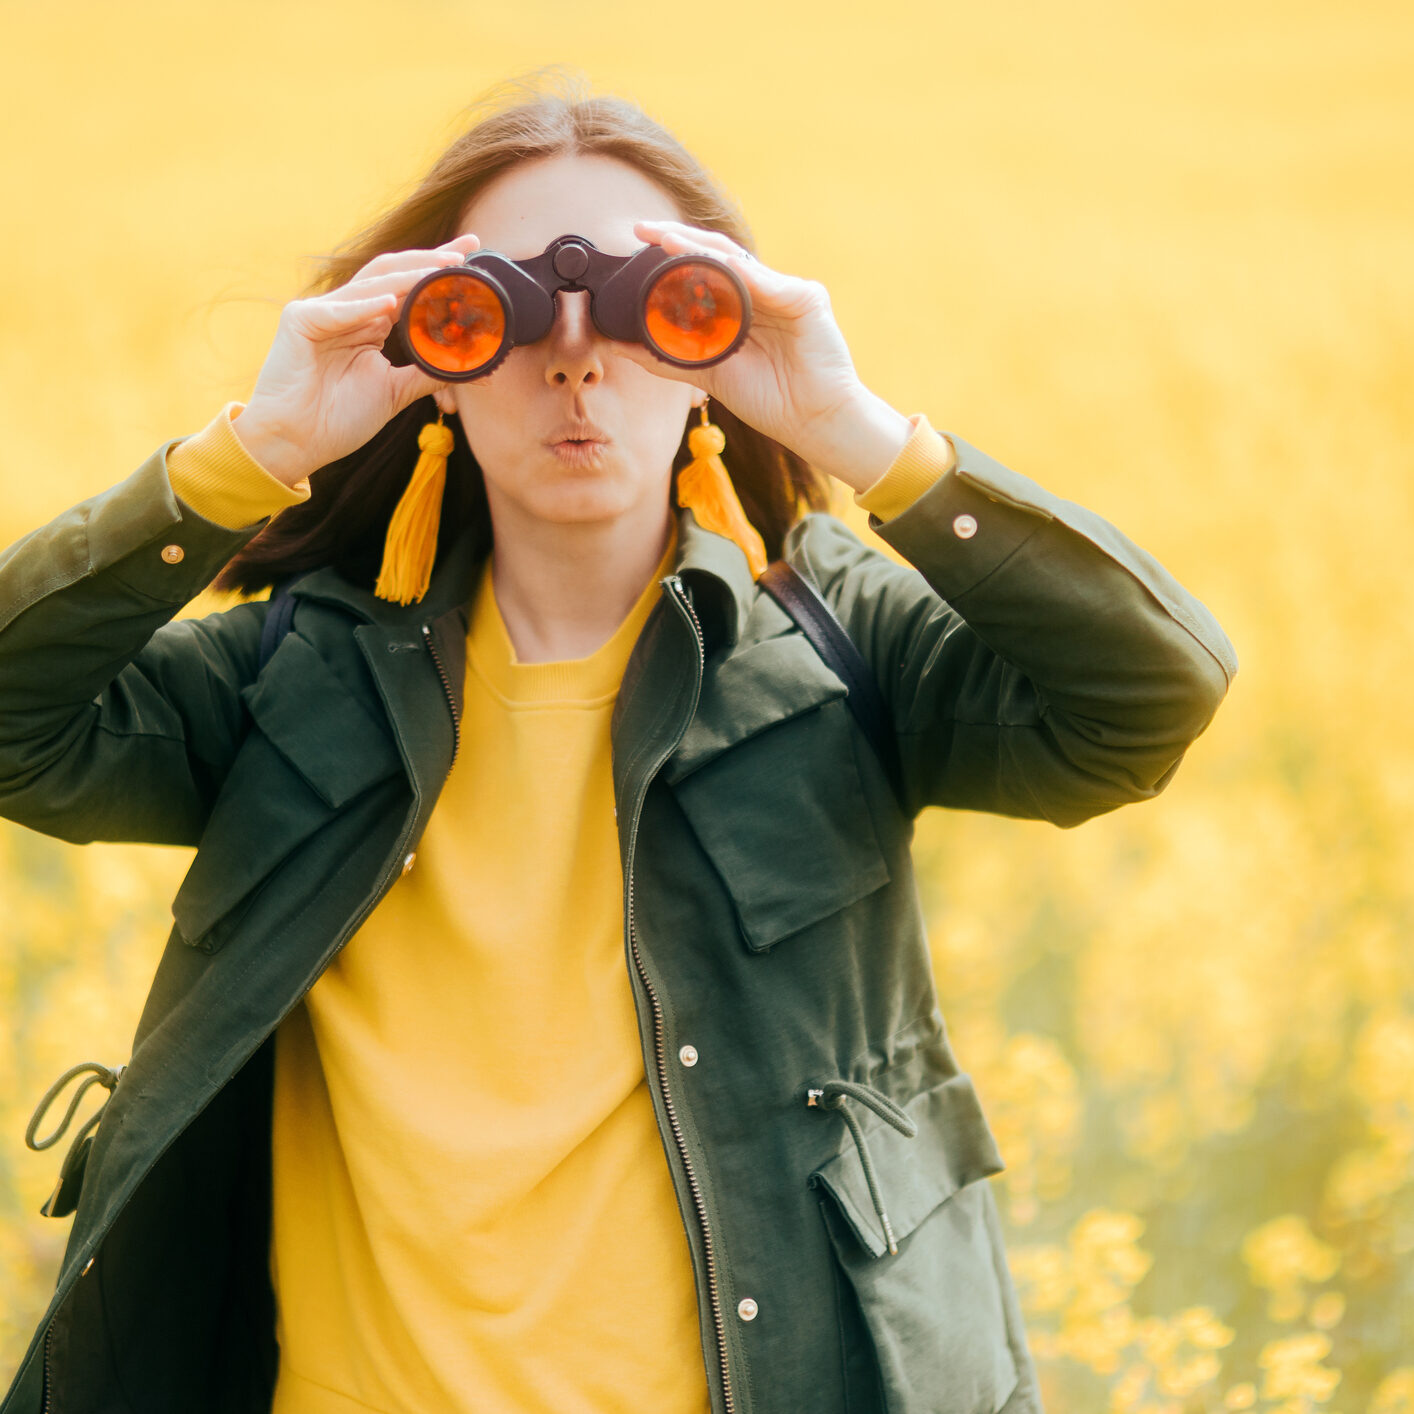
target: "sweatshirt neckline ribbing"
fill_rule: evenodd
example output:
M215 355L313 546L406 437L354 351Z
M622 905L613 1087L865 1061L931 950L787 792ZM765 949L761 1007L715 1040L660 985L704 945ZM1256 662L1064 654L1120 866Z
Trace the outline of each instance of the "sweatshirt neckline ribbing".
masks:
M495 598L491 555L487 558L477 582L467 640L467 663L493 693L507 705L531 707L546 704L575 707L595 707L614 701L635 643L660 594L659 581L673 570L678 532L675 520L663 556L631 609L612 635L595 652L580 658L527 664L516 661L514 647Z

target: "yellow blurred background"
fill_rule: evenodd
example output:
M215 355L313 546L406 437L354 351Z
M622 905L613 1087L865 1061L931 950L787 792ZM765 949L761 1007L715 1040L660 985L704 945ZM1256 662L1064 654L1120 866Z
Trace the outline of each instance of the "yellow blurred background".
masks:
M0 545L122 478L165 439L198 430L228 398L246 398L282 305L324 252L407 188L456 129L462 109L503 77L555 62L641 104L708 164L744 208L766 263L824 281L866 383L1118 525L1210 606L1235 642L1242 668L1226 703L1163 797L1068 830L968 813L928 812L916 842L945 1016L995 1127L1009 1171L996 1182L1049 1407L1057 1412L1388 1414L1414 1409L1414 750L1409 737L1414 311L1414 9L1392 3L914 3L454 4L446 0L24 6L6 1L0 242ZM38 1217L66 1145L36 1156L21 1141L30 1109L53 1077L78 1059L124 1062L189 852L135 847L68 847L0 821L0 1381L7 1382L49 1295L67 1224ZM841 487L837 512L871 535Z

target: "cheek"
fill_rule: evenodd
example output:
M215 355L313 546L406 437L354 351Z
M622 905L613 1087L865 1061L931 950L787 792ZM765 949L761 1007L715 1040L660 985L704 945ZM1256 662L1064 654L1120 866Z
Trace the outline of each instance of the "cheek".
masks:
M654 430L655 440L660 440L669 429L674 433L674 440L680 439L691 409L693 391L687 384L664 378L646 369L626 363L622 366L621 385L623 406L638 427Z
M492 373L471 382L453 385L457 409L464 430L473 449L513 445L523 441L529 424L526 414L531 405L532 388L527 385L525 371L510 366L517 350Z

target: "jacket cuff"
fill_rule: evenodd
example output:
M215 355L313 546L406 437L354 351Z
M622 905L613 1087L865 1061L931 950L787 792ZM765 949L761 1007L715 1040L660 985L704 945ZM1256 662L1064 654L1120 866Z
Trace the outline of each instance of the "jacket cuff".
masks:
M255 525L286 508L309 499L310 491L308 477L289 487L272 475L251 456L234 431L231 421L245 409L243 402L229 402L201 432L173 444L167 455L167 468L173 491L182 503L200 517L226 529L241 529Z
M176 605L186 604L208 586L217 573L254 534L260 526L231 529L209 521L184 506L171 490L165 459L174 444L170 442L155 451L129 478L77 509L81 514L83 544L81 552L88 574L109 573L131 589L151 599Z
M910 506L941 477L956 465L956 454L951 442L931 427L925 414L917 412L908 418L914 429L908 441L883 476L865 490L854 494L855 504L868 511L882 522L892 519Z
M1217 661L1230 684L1238 669L1234 647L1212 614L1155 559L1096 513L1050 492L1031 479L1000 464L955 434L947 434L958 455L953 474L938 478L913 504L886 522L871 513L868 526L921 572L943 599L953 604L975 589L1048 522L1055 521L1084 539L1129 572Z

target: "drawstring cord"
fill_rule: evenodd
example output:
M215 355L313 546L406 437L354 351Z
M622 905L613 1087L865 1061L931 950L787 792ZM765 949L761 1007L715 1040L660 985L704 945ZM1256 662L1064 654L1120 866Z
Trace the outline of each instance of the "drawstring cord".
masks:
M37 1152L50 1148L60 1140L67 1130L86 1091L94 1084L100 1084L112 1094L125 1067L120 1065L114 1070L92 1060L69 1067L48 1089L33 1113L25 1132L25 1141L28 1148ZM77 1088L62 1119L52 1133L43 1139L36 1138L36 1132L48 1109L69 1081L86 1071L92 1072ZM102 1117L108 1102L106 1098L103 1103L76 1133L61 1167L60 1187L74 1164L86 1138Z
M880 1194L875 1170L859 1120L845 1104L847 1098L854 1098L909 1139L917 1135L917 1124L899 1105L873 1087L840 1079L825 1082L822 1087L807 1089L806 1105L810 1107L823 1107L835 1110L841 1115L849 1129L859 1154L875 1210L880 1220L890 1254L897 1254L898 1249L894 1233Z

